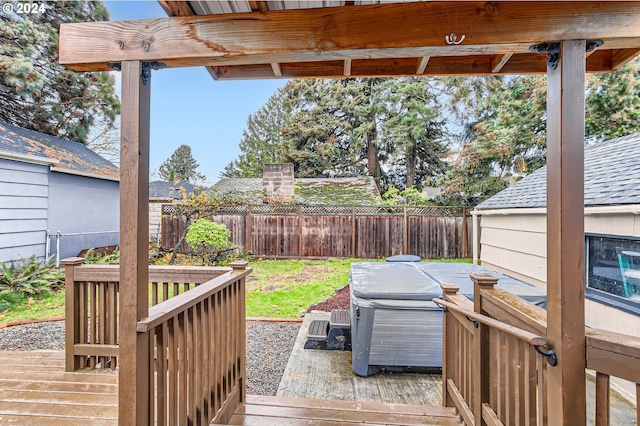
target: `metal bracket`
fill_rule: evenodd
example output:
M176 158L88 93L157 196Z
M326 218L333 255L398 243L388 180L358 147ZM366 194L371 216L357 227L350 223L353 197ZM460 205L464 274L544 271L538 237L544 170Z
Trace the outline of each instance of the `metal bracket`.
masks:
M145 86L149 84L151 77L151 71L160 69L165 67L166 65L163 63L155 61L143 61L142 64L142 73L141 75L143 83ZM121 71L121 62L109 62L107 66L117 71Z
M557 354L551 349L550 349L546 351L542 351L538 345L533 346L537 353L541 354L547 358L547 362L552 366L557 366L558 362Z
M559 61L560 47L560 42L547 42L531 46L530 49L532 51L539 54L543 53L547 53L547 65L549 69L554 70L556 69ZM590 52L604 44L603 40L586 40L586 52Z
M552 70L556 69L559 61L560 49L560 44L557 42L547 42L535 45L530 47L530 50L538 54L545 53L547 54L547 67Z
M165 67L166 65L163 63L155 61L148 62L142 62L142 81L145 86L149 84L151 77L151 71L160 69Z
M478 328L479 326L479 322L477 320L470 318L467 316L465 316L467 320L471 322L474 326L474 328Z

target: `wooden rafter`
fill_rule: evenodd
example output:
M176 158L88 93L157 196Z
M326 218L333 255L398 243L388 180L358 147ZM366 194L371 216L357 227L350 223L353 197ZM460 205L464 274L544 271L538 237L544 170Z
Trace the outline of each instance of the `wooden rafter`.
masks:
M273 75L276 77L282 77L282 72L279 64L277 63L272 63L270 64L273 72Z
M415 73L419 75L424 74L430 58L430 56L424 56L419 59L418 65Z
M493 73L497 73L501 71L504 66L509 60L511 58L512 54L508 53L509 54L497 55L493 55L491 59L491 72Z
M501 72L509 72L509 66L519 54L522 60L513 68L520 72L547 72L527 49L531 44L551 40L588 38L604 40L606 49L640 49L640 2L550 2L546 4L523 2L498 2L489 9L481 2L420 2L410 3L239 13L144 20L63 24L61 28L60 62L76 71L108 70L107 63L128 60L158 60L170 67L205 65L224 67L279 63L284 70L284 63L305 63L352 60L352 73L357 61L387 59L387 70L394 62L410 58L413 70L402 74L416 74L416 59L430 55L429 70L435 58L462 57L473 63L478 55L513 55ZM445 38L453 29L466 39L461 45L447 45ZM175 13L187 13L175 10L173 1L164 4ZM318 71L311 68L308 75L301 71L300 76L316 76ZM377 31L369 31L372 22L376 23ZM439 69L439 73L448 74L447 70Z
M637 57L640 53L640 49L637 48L633 49L625 49L617 50L612 52L612 62L611 66L613 70L618 70L631 61Z

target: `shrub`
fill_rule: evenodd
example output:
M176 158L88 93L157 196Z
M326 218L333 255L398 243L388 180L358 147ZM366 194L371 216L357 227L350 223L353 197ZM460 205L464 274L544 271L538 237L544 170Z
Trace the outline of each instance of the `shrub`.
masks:
M64 277L63 273L56 269L51 264L40 262L35 255L27 259L23 259L16 264L12 263L9 265L3 263L0 279L0 294L5 294L12 293L25 296L58 290L64 285Z
M224 224L220 224L204 219L199 219L190 225L189 229L186 235L186 240L193 250L197 252L201 250L203 258L203 263L211 264L217 262L221 254L233 250L229 240L230 236L230 230Z
M112 253L103 255L96 252L94 248L89 249L85 255L85 264L119 264L120 258L119 247L116 247Z

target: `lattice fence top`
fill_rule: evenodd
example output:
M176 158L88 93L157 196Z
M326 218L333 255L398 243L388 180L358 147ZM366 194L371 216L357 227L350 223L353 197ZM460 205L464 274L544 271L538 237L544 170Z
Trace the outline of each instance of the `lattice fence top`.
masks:
M220 215L225 214L297 215L345 215L368 216L378 215L391 216L404 216L406 211L406 216L437 216L460 217L463 215L468 215L471 209L463 207L431 206L426 207L400 206L335 206L293 205L231 205L223 206L216 210L212 208L211 213ZM174 215L179 213L175 206L171 204L163 205L163 215Z

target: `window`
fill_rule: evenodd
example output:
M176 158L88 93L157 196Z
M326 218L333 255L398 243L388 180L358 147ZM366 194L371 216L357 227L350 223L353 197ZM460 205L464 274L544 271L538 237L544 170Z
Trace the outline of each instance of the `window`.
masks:
M614 236L586 235L586 294L587 298L636 314L640 316L640 240L636 239Z

